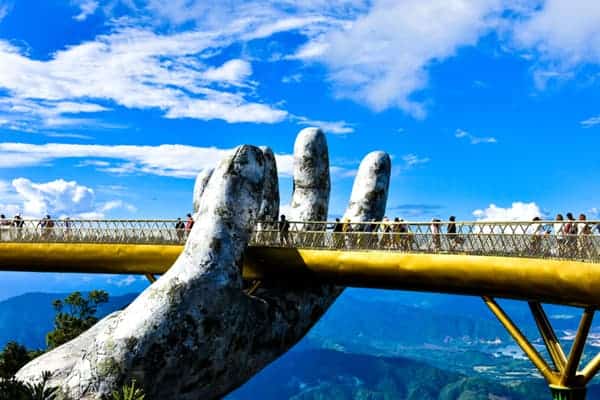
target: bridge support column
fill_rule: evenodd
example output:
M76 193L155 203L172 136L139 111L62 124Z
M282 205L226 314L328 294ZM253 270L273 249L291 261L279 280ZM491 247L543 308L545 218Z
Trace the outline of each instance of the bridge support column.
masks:
M483 300L527 356L540 372L549 385L553 400L586 400L587 385L593 377L600 369L600 353L582 370L578 371L579 366L595 312L593 308L584 309L576 336L569 355L567 358L553 329L540 303L534 302L528 303L554 367L551 367L493 298L484 295Z
M585 387L581 388L567 388L550 385L550 389L552 393L552 400L586 400L586 394L587 390Z

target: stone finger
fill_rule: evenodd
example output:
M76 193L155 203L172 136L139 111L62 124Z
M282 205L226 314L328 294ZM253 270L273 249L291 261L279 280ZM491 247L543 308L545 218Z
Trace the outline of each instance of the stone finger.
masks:
M273 222L277 220L279 216L280 200L279 190L278 171L275 156L272 150L268 147L259 147L263 153L265 162L265 174L262 200L257 220L260 222Z
M290 214L288 219L295 221L322 221L327 219L330 190L329 155L325 134L319 128L305 128L299 133L294 146L294 183Z
M212 175L214 170L212 168L208 169L203 169L197 176L194 187L193 196L193 210L195 214L197 214L200 208L200 204L205 190ZM197 216L195 215L195 220Z
M387 202L391 172L391 158L386 152L376 151L368 154L361 163L357 174L354 181L351 197L346 211L344 215L344 220L349 220L353 222L365 222L373 220L380 221L384 216Z

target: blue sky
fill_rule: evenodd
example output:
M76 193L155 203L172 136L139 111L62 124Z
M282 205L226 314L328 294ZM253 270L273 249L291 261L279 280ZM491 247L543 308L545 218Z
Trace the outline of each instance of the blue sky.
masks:
M241 143L271 146L278 155L284 204L291 193L291 152L296 133L305 126L321 126L327 134L333 168L332 215L342 214L352 185L353 174L363 156L371 150L386 150L393 156L394 172L388 214L409 219L440 217L511 219L573 211L598 217L600 121L600 5L591 0L447 0L285 0L281 1L119 0L0 0L0 212L10 214L121 218L175 218L189 211L194 174L215 164L226 151ZM33 288L50 288L49 278L32 275ZM99 278L81 277L72 284L97 284ZM112 279L106 284L127 286L131 282ZM4 282L17 282L17 275L4 274Z

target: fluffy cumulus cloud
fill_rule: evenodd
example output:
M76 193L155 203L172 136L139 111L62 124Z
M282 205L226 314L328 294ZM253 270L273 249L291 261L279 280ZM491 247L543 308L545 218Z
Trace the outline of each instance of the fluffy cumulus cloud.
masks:
M127 108L161 110L167 118L221 119L230 123L247 122L272 123L282 121L288 114L284 111L252 99L254 83L248 80L253 70L248 62L234 59L217 66L208 65L204 59L214 52L214 47L232 42L248 28L236 26L218 34L200 31L190 31L162 36L145 28L127 27L87 42L58 51L49 60L41 61L30 58L25 51L0 40L0 87L10 93L0 104L0 116L38 115L47 126L67 121L59 118L67 114L95 113L107 110L100 102L114 103ZM65 104L72 104L70 108L64 109ZM78 108L74 104L84 104Z
M0 168L14 168L46 164L58 159L83 159L77 166L84 167L90 166L102 171L117 174L133 174L137 173L184 178L194 178L202 168L213 168L222 158L230 153L232 149L221 149L213 147L201 147L182 145L139 146L129 145L119 145L115 146L105 145L53 144L40 145L21 143L0 143ZM289 154L277 154L278 171L283 175L290 176L293 172L293 156Z
M167 144L156 146L118 145L92 145L51 143L42 145L23 143L0 143L0 169L50 165L53 161L61 159L79 160L74 167L91 167L101 172L120 175L143 174L181 178L194 178L203 169L215 167L222 158L230 154L233 149L222 149L214 147L203 147L184 145L173 145ZM293 154L276 154L278 171L281 177L291 177L293 173ZM331 172L334 177L345 178L354 176L356 170L343 166L331 165Z
M377 111L399 108L417 118L425 117L430 68L455 56L461 48L476 46L482 37L494 32L503 51L525 53L532 62L535 80L540 88L550 79L569 79L579 65L600 63L600 3L583 0L446 0L304 0L234 0L225 2L214 0L72 0L78 11L73 18L83 20L96 13L107 15L107 32L83 43L73 44L40 59L33 58L28 51L0 39L0 91L7 94L0 97L0 126L21 130L91 124L118 106L134 109L156 109L167 118L219 119L231 123L276 123L290 119L302 124L312 121L310 117L298 117L282 108L286 99L265 100L261 96L261 83L254 75L254 61L288 63L292 60L323 65L326 76L337 96L352 99ZM333 133L352 133L353 126L342 121L321 121ZM292 32L300 39L297 46L283 41L281 32ZM293 75L286 70L281 79L291 83ZM129 10L125 18L115 14L117 9ZM261 48L259 57L247 48ZM4 9L0 0L0 16Z
M566 1L562 0L547 0L532 9L528 16L517 24L514 29L514 37L519 46L537 51L544 59L555 62L563 66L573 66L584 62L600 63L600 3L595 1L583 0ZM540 3L538 0L530 3Z
M544 89L549 82L570 80L577 76L580 71L591 65L597 67L600 62L600 3L594 1L582 0L567 1L557 0L547 0L543 1L529 1L521 18L511 27L512 31L513 45L533 62L533 78L538 89Z
M0 40L0 89L8 93L0 98L0 121L3 127L18 130L35 130L97 124L102 112L108 111L116 105L132 109L157 109L166 118L219 119L231 123L276 123L286 120L290 114L277 105L264 102L260 97L259 81L253 80L252 58L244 59L244 51L231 51L232 47L252 41L268 40L277 33L296 31L310 38L332 29L351 16L362 2L346 1L223 2L213 1L177 0L170 2L72 0L81 12L73 17L82 21L97 12L110 13L117 4L132 11L126 18L109 19L109 31L91 40L63 48L43 59L32 58L26 48L17 47L5 40ZM348 133L351 129L338 122L331 122L332 131ZM167 31L156 26L161 21L173 26ZM79 105L64 109L64 104Z
M530 221L536 217L544 217L544 214L535 202L528 203L520 202L514 202L511 206L506 208L500 207L494 204L490 204L487 208L475 210L472 214L480 221L497 221L501 222L506 221Z
M95 13L99 6L98 1L92 0L77 0L76 3L80 10L80 13L73 17L76 21L85 21L87 18Z
M377 111L392 107L398 107L417 117L423 117L425 113L424 105L413 98L414 94L426 87L428 80L428 66L453 56L460 47L476 44L480 37L496 25L498 14L503 8L500 0L408 0L404 1L386 0L376 0L368 12L338 30L334 30L316 38L300 49L296 55L300 59L321 61L329 67L331 78L337 87L338 94L365 103Z
M25 216L38 218L46 214L57 216L68 216L82 218L103 218L110 210L125 209L131 212L136 211L134 207L120 200L114 200L102 203L97 202L95 191L91 188L73 181L68 181L61 179L48 182L37 183L25 178L18 178L13 180L9 188L5 182L0 187L0 192L3 196L3 201L8 200L7 204L1 204L2 212L9 215L19 213Z

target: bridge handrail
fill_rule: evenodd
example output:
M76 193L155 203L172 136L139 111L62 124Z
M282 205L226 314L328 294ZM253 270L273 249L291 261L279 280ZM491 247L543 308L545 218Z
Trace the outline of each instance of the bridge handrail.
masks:
M319 221L289 221L287 231L279 221L259 221L250 243L251 246L352 250L382 250L404 252L464 254L566 259L600 263L600 221L547 221L432 221L428 222L358 221L353 222ZM137 220L81 220L57 219L48 224L48 220L29 219L0 221L0 242L38 243L42 242L73 243L184 244L187 234L186 229L175 229L176 220L143 219ZM456 231L449 231L450 224L454 225ZM567 227L573 228L565 233Z

